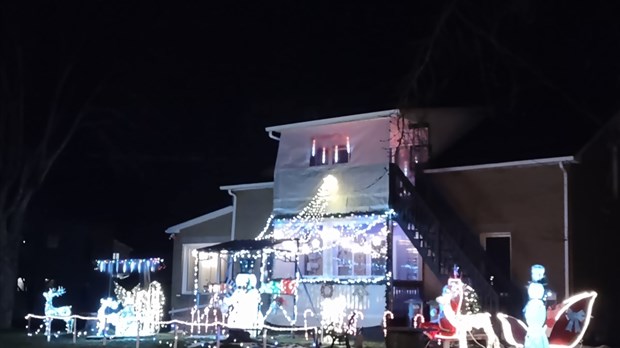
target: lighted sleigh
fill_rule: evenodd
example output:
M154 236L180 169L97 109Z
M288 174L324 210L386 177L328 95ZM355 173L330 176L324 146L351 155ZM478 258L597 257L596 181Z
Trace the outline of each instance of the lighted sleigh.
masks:
M586 292L570 297L555 307L548 310L547 320L546 324L549 343L550 348L572 348L581 342L588 327L590 322L592 310L597 294L595 291ZM523 347L528 327L522 320L502 313L498 313L497 317L501 323L504 339L511 347L521 348Z
M414 325L424 330L424 334L432 341L447 347L452 342L458 342L460 347L465 348L469 339L480 340L478 339L486 340L486 348L500 348L499 340L494 331L491 321L491 314L484 312L469 314L464 314L461 309L463 302L463 287L466 285L461 282L459 278L451 278L448 285L454 287L448 292L443 294L437 298L437 302L442 305L443 311L443 315L435 322L422 322L420 316L414 317Z

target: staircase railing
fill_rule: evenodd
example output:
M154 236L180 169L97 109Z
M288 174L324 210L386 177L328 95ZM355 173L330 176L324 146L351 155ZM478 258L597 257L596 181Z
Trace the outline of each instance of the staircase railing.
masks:
M407 178L397 165L390 164L390 203L396 214L394 218L414 245L419 251L425 262L438 277L443 280L449 276L454 264L458 264L461 269L461 275L476 291L482 306L488 311L495 312L499 307L500 295L492 285L500 283L506 286L506 281L496 269L477 239L464 222L460 221L457 214L444 202L438 192L434 192L434 187L421 175L416 175L416 186ZM491 280L487 278L488 273L498 275L496 279ZM423 196L419 191L420 186L426 192ZM432 199L433 204L429 205L425 198Z
M466 252L467 257L471 259L475 264L482 265L477 269L481 270L484 277L488 282L496 287L495 290L500 289L500 305L503 305L502 310L508 313L516 313L520 311L522 307L523 296L522 289L517 286L510 278L510 274L505 274L488 255L482 246L477 234L471 229L469 224L464 221L438 188L430 176L426 174L421 170L416 170L416 188L418 193L421 197L436 214L441 221L447 232L462 246L462 250ZM493 279L488 279L491 274Z

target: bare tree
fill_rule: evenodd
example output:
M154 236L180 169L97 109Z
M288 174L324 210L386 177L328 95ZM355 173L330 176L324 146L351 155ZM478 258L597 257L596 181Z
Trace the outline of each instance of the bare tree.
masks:
M27 19L40 20L39 13L45 12L28 11L23 7L4 4L1 8L0 49L0 329L7 328L11 325L18 267L19 251L23 238L22 226L28 206L37 189L41 187L50 170L73 136L102 85L91 83L92 73L86 80L83 73L90 68L74 51L67 55L55 55L60 48L53 45L46 45L41 33L27 27L34 22ZM45 29L44 23L39 29Z
M618 106L612 95L619 90L617 81L618 67L618 50L619 26L610 14L615 12L617 5L606 2L597 2L584 6L571 5L559 6L553 4L528 1L481 2L469 0L449 0L426 14L428 21L426 29L415 42L414 59L401 102L403 108L412 107L481 105L495 107L505 116L510 113L518 114L542 100L549 105L560 105L581 115L584 122L601 125L600 114L613 112Z

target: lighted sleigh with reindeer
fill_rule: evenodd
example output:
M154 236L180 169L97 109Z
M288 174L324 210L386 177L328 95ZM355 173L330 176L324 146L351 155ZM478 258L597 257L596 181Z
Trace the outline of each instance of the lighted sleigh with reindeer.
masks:
M546 330L550 348L572 348L581 342L588 327L590 322L592 310L597 293L592 291L575 295L570 297L554 307L550 308L547 313ZM528 329L528 326L521 320L511 316L498 312L497 317L501 323L504 339L510 345L517 348L523 348Z
M435 322L415 322L415 326L423 329L426 336L432 341L439 343L443 342L445 346L452 342L458 342L461 348L466 348L468 339L474 337L473 330L482 331L482 337L486 342L486 348L500 348L499 340L494 331L491 320L491 315L485 312L470 314L462 313L461 308L463 304L464 290L465 285L458 276L456 269L455 276L450 278L446 287L444 287L443 294L436 299L440 306L441 312L439 319Z

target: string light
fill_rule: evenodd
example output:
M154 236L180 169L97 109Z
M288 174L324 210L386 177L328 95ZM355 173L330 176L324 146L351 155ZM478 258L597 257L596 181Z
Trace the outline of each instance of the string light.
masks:
M387 322L388 318L391 320L393 320L394 316L393 312L387 310L384 312L382 324L383 328L384 337L387 337Z
M114 290L117 300L109 298L101 299L101 306L98 312L98 335L109 337L129 337L136 336L139 331L141 336L150 336L159 332L159 327L157 324L163 317L163 311L165 300L161 284L155 281L149 284L148 288L142 289L139 285L128 291L116 283ZM108 335L109 325L114 326L114 335ZM112 310L115 312L108 312Z
M198 323L198 324L188 321L174 319L172 320L155 322L155 324L161 327L165 326L178 325L188 326L197 325L206 328L210 328L220 326L220 327L231 328L225 321L216 321L209 323ZM256 327L241 328L244 330L267 330L279 332L291 332L304 331L308 330L318 332L319 328L315 326L311 327L277 327L266 324L263 324ZM38 315L34 314L28 314L24 317L26 320L31 319L38 319L42 320L49 319L64 319L67 317ZM78 319L86 321L99 321L98 317L75 315L71 315L70 319ZM86 331L81 334L86 335Z
M581 342L589 325L592 315L592 311L597 294L595 291L587 291L572 296L564 300L558 308L553 318L553 324L550 329L549 344L549 348L573 348ZM513 336L513 326L518 326L523 332L527 332L528 327L523 321L508 315L501 313L497 313L497 317L500 321L504 337L508 343L515 347L519 348L523 347L523 342L517 342L516 337ZM553 337L554 328L562 318L564 320L558 325L563 325L561 332L561 336ZM579 330L576 329L575 325L579 325ZM581 301L586 301L585 304Z
M72 332L73 330L74 321L71 317L72 313L71 306L67 306L55 307L53 304L53 299L61 296L65 294L66 292L65 288L61 287L57 288L52 288L45 292L43 292L43 296L46 300L44 307L44 312L47 317L50 318L45 320L46 332L49 334L51 331L52 316L53 317L63 318L61 320L65 321L65 327L67 332Z
M163 258L149 258L147 259L129 259L117 260L111 259L96 260L96 270L113 274L122 273L130 273L136 271L139 273L152 272L159 270L165 267Z
M299 296L297 284L306 283L322 283L348 285L389 285L391 280L391 272L386 272L387 246L386 240L390 232L386 225L386 221L393 211L389 210L382 213L352 214L327 216L325 212L330 199L338 190L338 181L333 175L328 175L323 180L316 193L305 207L295 217L274 219L271 215L256 240L283 240L279 247L268 247L261 250L245 250L221 251L220 254L234 261L249 262L249 260L262 259L260 267L261 283L260 292L272 294L272 302L263 318L273 314L274 310L283 315L292 326L297 322L298 306L297 296ZM339 259L342 265L352 265L354 254L370 255L371 275L356 275L351 267L351 278L335 276L303 277L298 266L291 279L272 281L270 274L273 269L273 260L288 260L298 265L300 257L327 251L337 248L349 250L352 259ZM204 316L199 313L197 300L200 293L198 286L199 274L199 259L212 258L217 254L200 253L193 251L194 258L194 305L191 322L198 324ZM222 312L233 313L238 305L232 304L231 300L213 301L221 296L223 289L222 285L214 284L204 289L213 295L207 308L222 308ZM281 295L293 295L293 306L291 315L283 308ZM288 283L291 288L285 291L284 281ZM325 225L326 218L331 222Z

